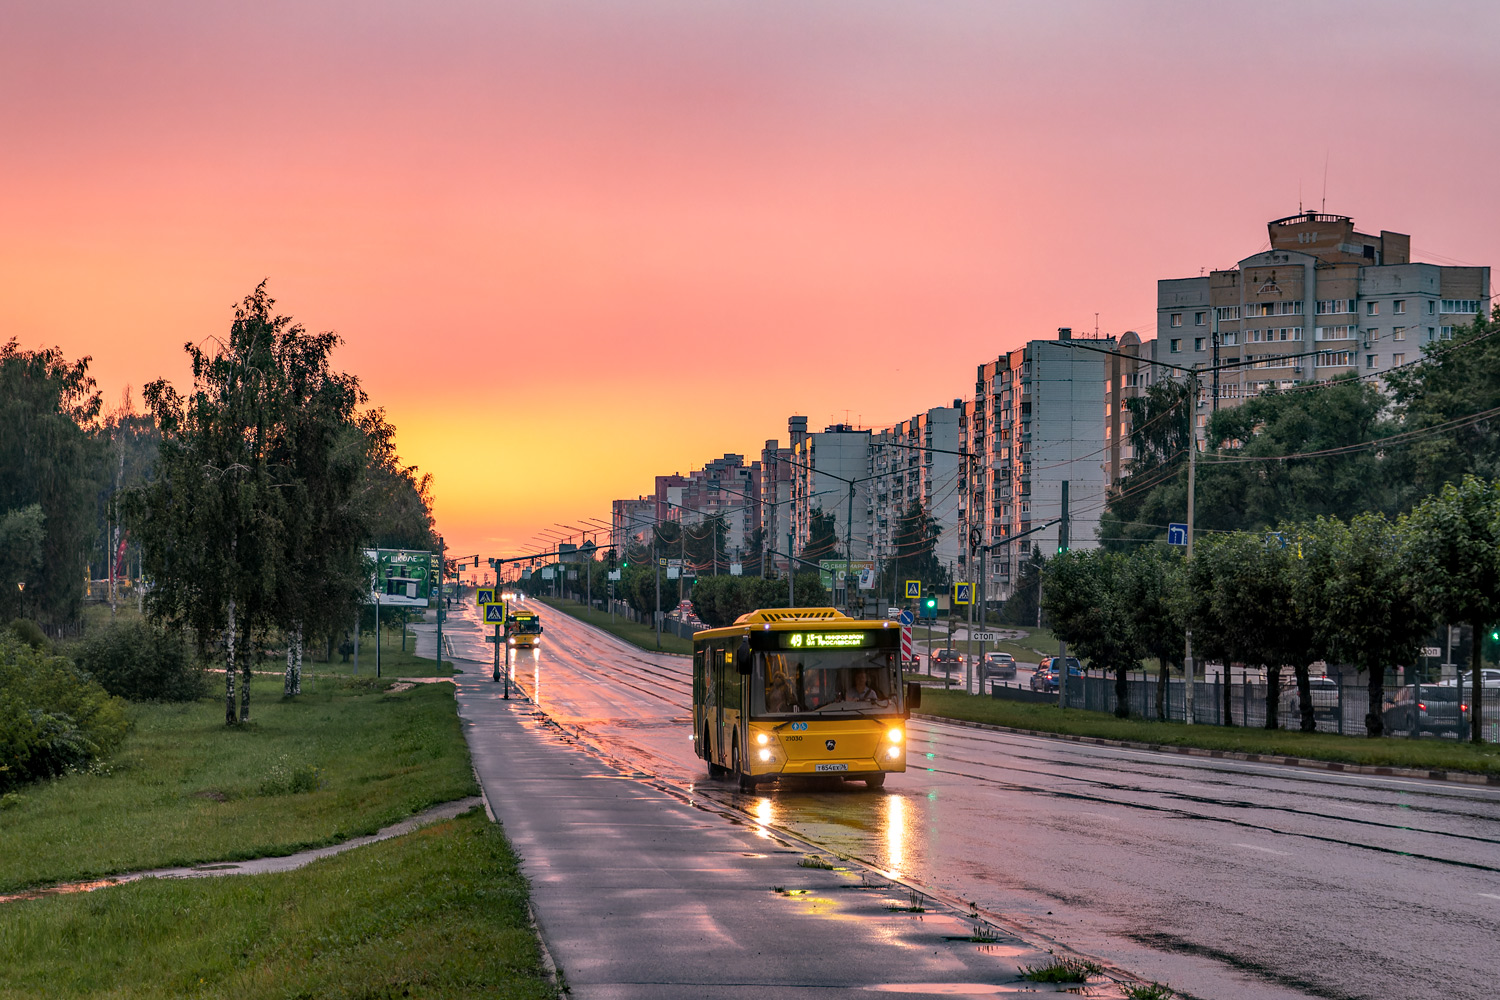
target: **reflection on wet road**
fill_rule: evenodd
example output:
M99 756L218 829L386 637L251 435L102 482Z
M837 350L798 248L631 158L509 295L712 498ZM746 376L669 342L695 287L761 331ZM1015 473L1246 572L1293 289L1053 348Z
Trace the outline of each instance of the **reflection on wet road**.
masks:
M733 806L758 824L783 829L895 876L965 900L1136 973L1202 997L1480 997L1494 993L1494 947L1500 928L1500 789L1352 775L1098 747L914 720L909 727L910 772L892 777L883 793L811 780L746 795L709 779L691 747L688 658L647 654L549 609L543 647L517 655L513 676L543 710L620 765ZM453 631L456 654L486 661L489 650L477 629Z

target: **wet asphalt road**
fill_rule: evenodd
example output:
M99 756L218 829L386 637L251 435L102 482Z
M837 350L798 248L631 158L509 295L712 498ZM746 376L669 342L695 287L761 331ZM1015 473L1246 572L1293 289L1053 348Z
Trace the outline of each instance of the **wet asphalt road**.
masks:
M689 659L642 653L557 612L543 611L546 632L541 650L517 654L514 676L541 708L606 754L645 773L733 802L759 823L779 827L896 876L966 900L1043 936L1198 997L1230 998L1342 997L1479 998L1500 994L1500 789L1350 775L1074 744L913 720L909 728L910 772L892 778L882 795L836 784L775 787L747 796L708 778L691 748ZM490 653L476 629L451 631L457 654L486 659Z

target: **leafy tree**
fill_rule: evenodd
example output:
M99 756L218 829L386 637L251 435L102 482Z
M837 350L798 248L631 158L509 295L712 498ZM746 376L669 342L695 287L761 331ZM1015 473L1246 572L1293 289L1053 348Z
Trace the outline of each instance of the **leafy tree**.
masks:
M1115 674L1116 715L1123 718L1129 715L1128 671L1139 668L1144 648L1134 624L1135 614L1127 600L1127 556L1098 549L1063 552L1046 564L1041 601L1057 636L1071 644L1080 657L1089 659L1093 666Z
M1410 534L1410 549L1417 576L1433 611L1447 620L1470 623L1476 640L1470 643L1471 681L1471 740L1481 742L1483 705L1481 637L1500 619L1500 483L1486 482L1467 474L1460 485L1445 484L1440 493L1418 504L1403 526Z
M93 537L97 475L100 449L97 439L86 429L99 415L100 399L88 370L89 358L68 362L57 348L25 352L14 339L0 347L0 519L20 513L22 521L11 523L19 549L0 555L0 561L14 567L29 563L31 567L21 599L22 612L46 624L59 625L76 620L81 610L87 554ZM34 560L32 527L36 522L25 511L35 505L41 509L40 561Z
M1121 599L1130 614L1130 624L1145 656L1157 659L1159 667L1156 694L1157 719L1166 719L1166 700L1170 667L1182 667L1185 650L1185 564L1178 552L1154 545L1141 545L1127 558L1119 584Z
M282 491L282 570L276 577L276 621L288 639L284 695L299 695L304 639L309 630L331 635L361 609L367 588L367 576L360 548L370 529L359 501L359 486L369 467L385 456L369 454L370 440L356 421L356 407L366 400L354 376L333 370L328 359L340 340L334 333L308 334L299 324L287 324L277 346L281 417L270 436L268 455L274 486Z
M396 428L387 421L383 408L372 408L359 415L359 426L364 435L365 467L358 491L359 515L368 526L367 542L376 547L437 551L437 542L432 514L431 475L421 473L416 466L403 465L395 447Z
M1328 594L1322 583L1333 572L1328 564L1335 550L1324 538L1325 519L1316 522L1282 525L1277 534L1284 544L1279 565L1283 592L1281 626L1273 636L1273 652L1283 663L1292 664L1299 702L1299 729L1305 732L1316 731L1316 723L1310 683L1311 664L1330 655L1326 626L1330 614L1327 602Z
M364 456L344 427L359 392L352 378L331 373L326 358L338 339L330 334L312 336L286 316L276 314L264 281L236 307L228 338L209 350L189 344L194 380L193 393L184 397L162 379L146 387L145 397L164 435L156 476L126 497L127 514L142 539L144 565L154 584L149 597L151 616L172 624L192 626L202 646L212 634L223 634L226 653L225 723L235 722L235 645L246 651L253 634L276 624L295 628L346 593L358 518L343 501L349 496L349 468L363 465ZM238 719L248 721L252 658L243 656ZM307 510L317 504L332 504L331 510Z
M1328 547L1327 559L1320 560L1324 612L1323 633L1334 655L1367 671L1369 706L1366 717L1367 735L1378 738L1383 732L1384 671L1389 665L1414 663L1432 620L1427 597L1416 576L1412 533L1376 512L1357 516L1347 523L1325 518L1319 525L1319 545Z
M1189 394L1188 383L1162 379L1152 384L1139 396L1125 400L1131 420L1131 447L1133 456L1127 473L1110 497L1109 506L1102 516L1099 532L1103 547L1129 552L1139 540L1158 537L1162 530L1147 522L1143 509L1155 490L1178 474L1185 466L1187 423L1184 406Z
M941 523L927 511L920 501L912 500L898 519L893 538L894 556L884 564L879 590L890 591L901 586L905 580L920 580L925 590L943 588L948 582L948 573L936 557L936 548L942 533Z
M46 537L45 518L39 502L0 515L0 621L9 619L22 614L23 587L28 581L38 580L43 562Z
M1036 627L1039 623L1041 587L1045 561L1038 546L1033 545L1030 555L1020 563L1014 588L1001 616L1005 623L1023 626Z
M1418 431L1500 408L1500 330L1500 320L1480 316L1472 326L1457 328L1452 341L1438 341L1425 345L1420 363L1390 372L1385 379L1403 430ZM1500 478L1500 422L1492 418L1472 421L1419 437L1396 454L1400 470L1390 478L1406 485L1411 498L1437 493L1445 483L1457 483L1467 474L1489 479Z
M821 560L837 558L840 550L836 531L837 527L835 514L819 509L811 511L807 544L801 552L801 558L814 564Z

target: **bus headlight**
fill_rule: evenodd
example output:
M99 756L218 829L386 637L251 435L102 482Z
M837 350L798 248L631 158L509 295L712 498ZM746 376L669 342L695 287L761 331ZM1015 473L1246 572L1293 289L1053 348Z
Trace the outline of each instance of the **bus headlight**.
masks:
M756 737L757 743L762 746L766 746L770 741L769 735L765 733L759 733Z
M903 732L898 728L891 728L886 735L888 740L889 740L893 743L900 743L903 738Z
M759 751L759 757L762 762L769 762L772 758L772 751L768 748L764 748Z
M887 755L888 759L895 760L899 758L901 754L901 748L898 746L890 746L887 751Z

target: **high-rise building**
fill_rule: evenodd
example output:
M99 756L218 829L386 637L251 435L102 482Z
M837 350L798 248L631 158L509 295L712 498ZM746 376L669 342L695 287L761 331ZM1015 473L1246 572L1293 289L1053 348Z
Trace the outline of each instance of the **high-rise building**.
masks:
M960 516L965 471L960 436L965 401L954 400L952 406L932 408L896 425L873 432L870 441L871 504L868 510L866 532L871 547L869 556L882 565L896 556L908 539L900 537L902 518L914 504L935 520L940 532L934 554L940 566L954 573L962 550Z
M963 536L991 545L985 594L989 600L1003 600L1010 594L1022 563L1035 545L1048 556L1058 552L1064 488L1066 483L1069 549L1097 546L1097 530L1105 502L1105 402L1108 353L1118 347L1115 338L1075 338L1070 328L1059 328L1056 340L1034 340L977 368L976 395L966 422L965 449L974 454L976 467L970 483ZM977 581L978 566L968 565L968 551L960 551L962 576Z
M870 494L869 461L871 431L835 423L816 433L806 433L805 417L792 417L789 423L792 438L790 463L795 477L792 482L792 528L795 539L795 554L800 556L808 542L813 513L820 511L833 517L839 554L851 547L849 558L859 560L869 558L870 545L866 525ZM849 514L853 510L852 531Z
M763 555L766 560L765 575L784 572L790 563L787 557L789 537L793 531L792 491L795 469L790 463L792 452L791 448L780 446L776 439L765 441L757 467L757 480L756 492L759 499L759 523L763 545Z
M1155 361L1186 367L1206 367L1196 424L1201 435L1209 409L1251 397L1267 388L1350 374L1377 375L1419 360L1423 345L1451 337L1454 327L1468 324L1490 309L1490 268L1412 262L1409 235L1386 231L1374 236L1356 231L1350 216L1306 212L1268 222L1269 248L1241 260L1236 267L1200 276L1159 281Z

